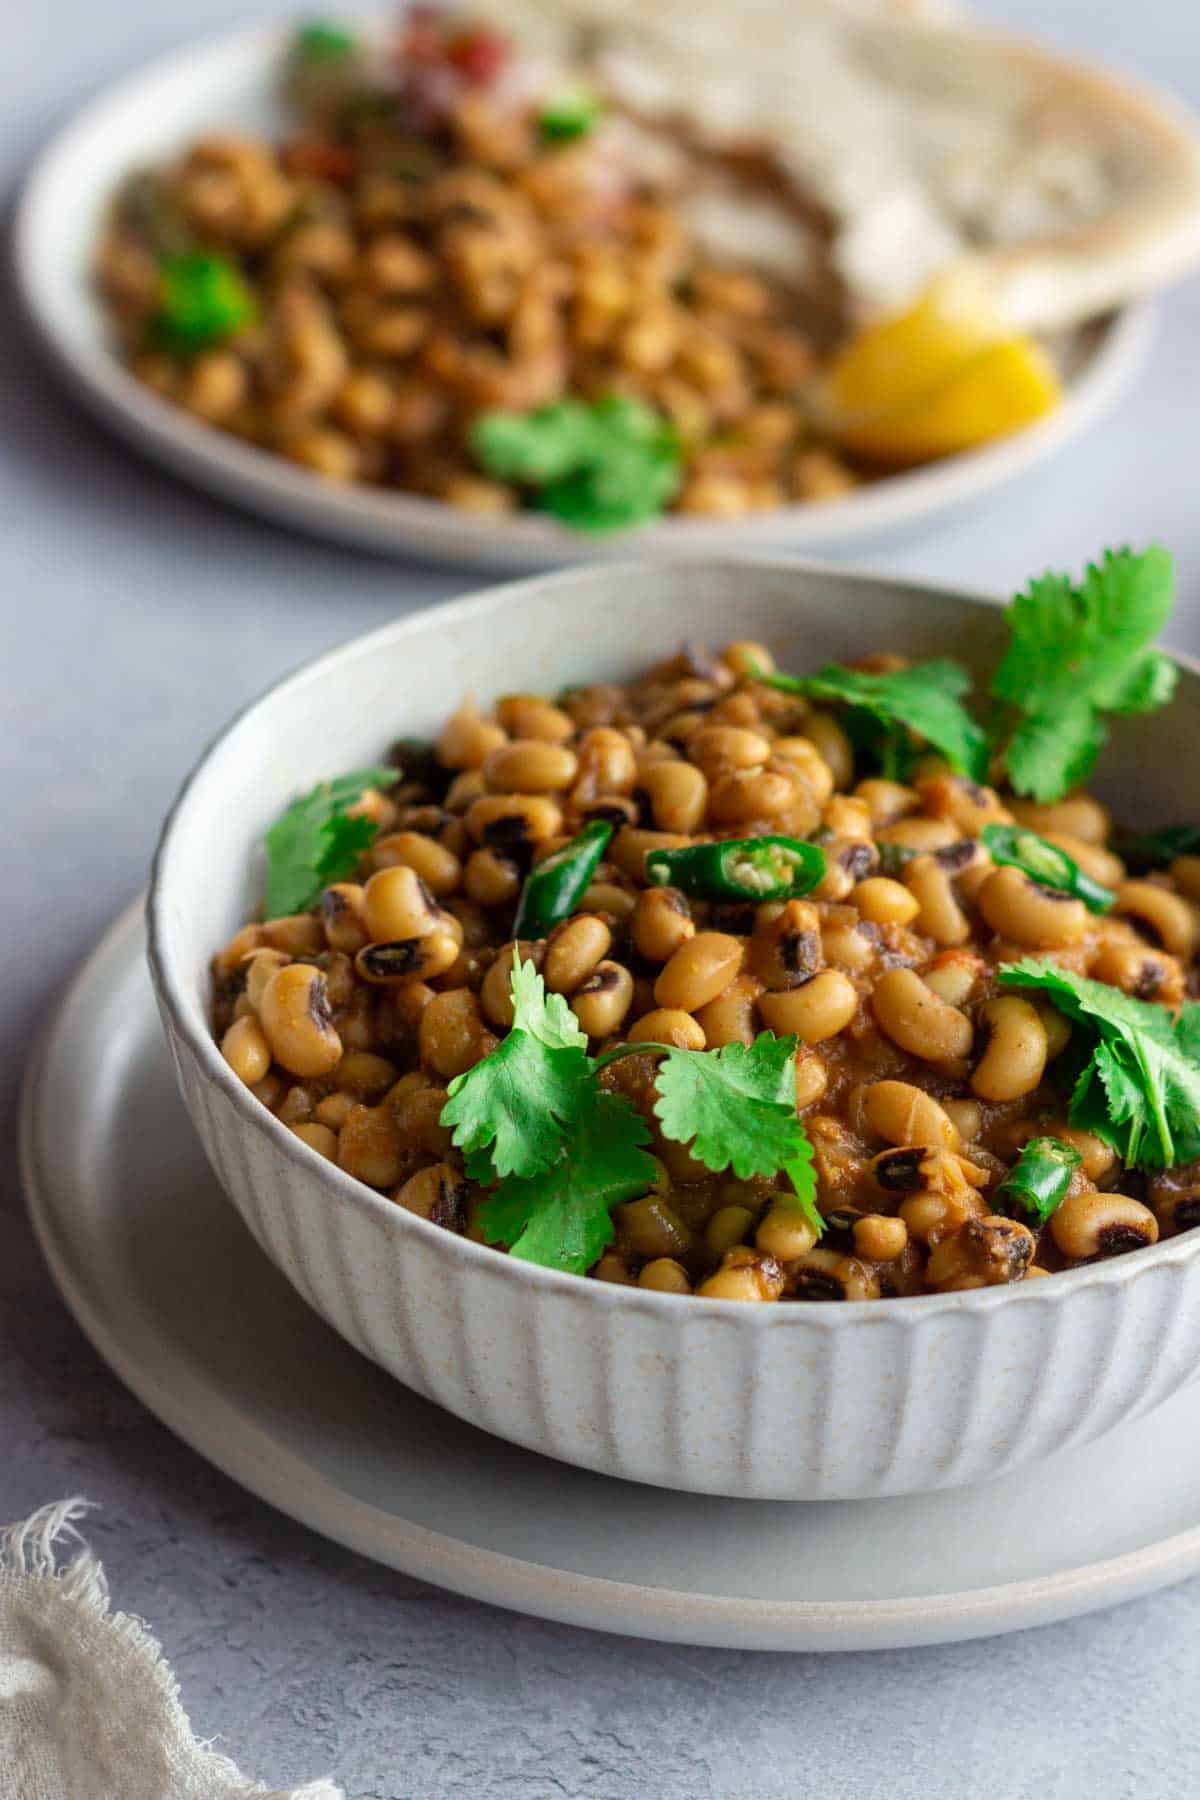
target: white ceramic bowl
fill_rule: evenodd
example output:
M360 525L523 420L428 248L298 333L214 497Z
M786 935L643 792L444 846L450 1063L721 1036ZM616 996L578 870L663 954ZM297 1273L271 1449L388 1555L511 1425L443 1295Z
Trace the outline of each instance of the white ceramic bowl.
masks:
M1134 375L1148 340L1152 302L1141 302L1097 325L1080 349L1063 405L1048 418L1004 441L860 488L838 499L783 508L737 520L669 517L632 533L594 539L531 513L503 519L481 517L420 496L327 482L280 457L234 439L161 399L134 378L113 355L90 277L96 239L115 190L130 169L172 155L197 134L221 126L268 133L280 126L278 77L293 27L280 23L252 27L166 55L94 98L45 148L31 172L14 221L14 261L19 291L38 336L74 391L100 418L155 460L206 489L288 526L380 553L421 555L453 564L513 571L640 554L727 554L783 545L793 551L826 549L906 526L990 490L1042 461L1098 419Z
M882 648L959 656L983 671L994 664L1003 632L993 607L940 590L794 565L676 564L594 568L501 587L394 623L312 663L244 712L204 756L170 815L156 860L149 910L151 966L184 1097L217 1174L259 1241L310 1304L356 1347L402 1381L482 1428L554 1457L646 1483L746 1497L819 1498L886 1495L975 1481L1095 1436L1171 1394L1195 1374L1200 1347L1200 1232L1044 1281L1011 1288L835 1306L758 1306L676 1297L578 1279L517 1262L414 1217L329 1165L274 1119L231 1075L209 1033L209 960L257 900L257 843L266 824L299 789L376 756L394 736L430 734L467 688L482 696L632 674L688 637L718 643L736 635L766 640L793 669ZM1139 817L1194 814L1196 795L1178 790L1200 730L1200 677L1185 670L1175 706L1124 731L1110 753L1109 793Z

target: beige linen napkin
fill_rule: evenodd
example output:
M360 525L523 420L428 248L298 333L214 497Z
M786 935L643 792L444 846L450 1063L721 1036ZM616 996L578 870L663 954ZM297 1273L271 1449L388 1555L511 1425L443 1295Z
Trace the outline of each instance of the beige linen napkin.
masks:
M43 1508L26 1521L0 1532L0 1800L345 1800L341 1789L325 1780L289 1790L270 1789L243 1776L231 1761L195 1739L179 1699L177 1682L153 1636L138 1618L110 1611L107 1582L100 1564L81 1539L73 1523L89 1509L84 1500L71 1499ZM72 1559L61 1563L56 1552L69 1540L79 1547Z

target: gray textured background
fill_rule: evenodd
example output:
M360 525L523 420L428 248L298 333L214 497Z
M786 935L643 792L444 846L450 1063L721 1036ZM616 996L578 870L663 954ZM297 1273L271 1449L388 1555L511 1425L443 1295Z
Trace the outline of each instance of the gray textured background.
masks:
M152 1620L177 1668L195 1723L251 1769L278 1782L334 1770L355 1800L586 1796L602 1800L756 1800L767 1796L878 1800L1160 1800L1194 1793L1200 1780L1200 1582L1091 1619L963 1648L840 1658L760 1656L632 1643L530 1621L447 1596L328 1545L244 1494L159 1427L101 1365L55 1297L24 1223L4 1130L0 1227L0 1521L74 1490L103 1502L91 1529L119 1602ZM323 646L464 587L463 577L373 561L296 540L222 509L145 466L82 418L38 367L0 291L0 801L8 894L0 934L0 1075L6 1119L31 1041L58 985L143 876L159 818L196 749L244 699ZM1004 588L1047 561L1075 565L1105 541L1158 537L1176 549L1183 582L1174 642L1200 650L1200 518L1197 511L1197 414L1200 409L1200 282L1167 300L1152 360L1138 389L1095 436L978 511L872 556L915 573ZM149 54L245 16L233 0L46 0L8 16L0 72L0 186L10 191L28 157L59 118L96 87ZM1200 20L1192 0L980 0L980 10L1170 85L1200 106Z

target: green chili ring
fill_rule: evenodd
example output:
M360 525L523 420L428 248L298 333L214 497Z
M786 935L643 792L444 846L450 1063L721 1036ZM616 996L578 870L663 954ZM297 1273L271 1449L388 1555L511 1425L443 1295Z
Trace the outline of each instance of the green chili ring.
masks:
M515 938L540 939L574 910L591 882L614 830L610 822L595 819L569 843L546 857L531 870L524 884L514 921L513 934Z
M644 868L647 882L654 886L672 886L691 896L716 900L771 901L794 897L810 892L824 877L827 865L824 851L817 845L783 836L763 836L754 838L725 840L670 849L653 850L646 853Z
M1081 1161L1080 1153L1060 1140L1050 1137L1037 1137L1026 1144L1018 1161L995 1190L992 1200L993 1211L1012 1213L1014 1209L1033 1218L1039 1226L1045 1225L1067 1194L1073 1176Z
M1042 886L1067 893L1080 900L1093 913L1108 913L1115 903L1116 895L1086 874L1068 854L1031 830L1002 824L988 824L981 831L981 841L995 862L1017 867Z

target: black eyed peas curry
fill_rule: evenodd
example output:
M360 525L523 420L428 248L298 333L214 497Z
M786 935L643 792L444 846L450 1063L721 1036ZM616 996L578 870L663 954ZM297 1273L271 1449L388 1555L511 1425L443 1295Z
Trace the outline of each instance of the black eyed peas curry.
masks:
M1103 742L1105 716L1166 703L1175 666L1151 645L1171 605L1171 559L1154 550L1110 553L1078 582L1043 576L1014 601L987 734L963 704L969 676L948 660L911 664L890 653L804 675L779 672L766 644L688 647L632 680L460 706L432 744L398 743L384 765L338 777L299 799L267 835L266 906L215 957L215 1026L228 1066L305 1145L413 1213L528 1261L664 1292L763 1302L867 1300L1023 1282L1138 1248L1200 1223L1200 856L1194 831L1124 837L1083 782Z

